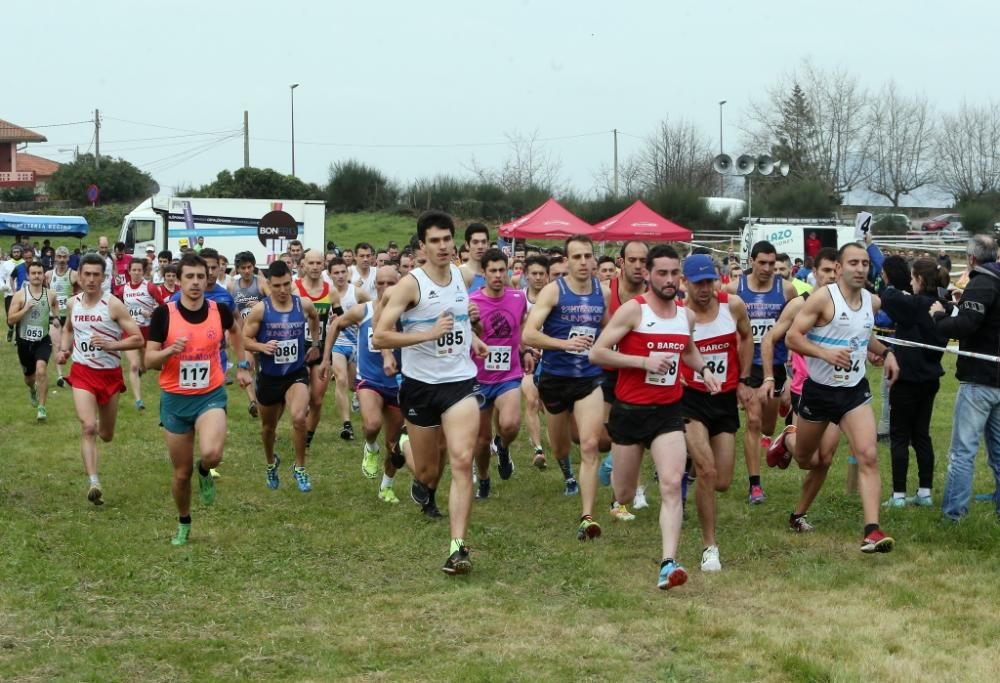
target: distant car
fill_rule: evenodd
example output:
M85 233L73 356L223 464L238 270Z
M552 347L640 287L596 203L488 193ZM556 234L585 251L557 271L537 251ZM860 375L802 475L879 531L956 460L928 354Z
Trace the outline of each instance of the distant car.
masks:
M942 230L942 232L952 235L964 235L966 231L960 221L954 221L947 224Z
M928 232L935 232L943 230L947 226L952 223L961 223L961 216L958 214L943 214L925 221L921 225L921 230Z
M887 224L892 229L905 231L910 229L911 225L908 215L897 213L884 213L882 214L877 214L873 216L873 224L877 226L880 224Z

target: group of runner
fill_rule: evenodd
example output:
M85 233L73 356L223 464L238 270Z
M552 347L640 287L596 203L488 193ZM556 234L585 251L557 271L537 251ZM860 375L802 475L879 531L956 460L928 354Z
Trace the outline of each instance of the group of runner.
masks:
M544 407L550 453L560 468L565 495L581 495L580 518L574 523L577 539L588 540L601 536L597 507L601 454L610 452L613 521L633 521L628 505L639 495L643 451L650 450L660 493L662 560L656 584L665 590L685 583L688 574L678 560L685 484L693 479L703 542L700 568L708 573L722 568L716 533L716 493L729 489L733 475L741 406L747 415L744 439L749 504L765 501L760 473L762 450L769 466L786 468L792 459L808 472L788 525L798 533L813 530L804 515L821 487L842 431L859 466L864 522L862 552L888 552L894 543L878 526L880 486L866 362L884 363L891 382L899 371L889 349L872 335L879 300L864 290L869 258L863 244L823 250L815 258L817 289L808 299L777 273L774 245L761 241L751 249L751 270L723 287L712 257L697 252L683 259L669 244L624 243L618 273L599 280L592 241L584 236L569 237L558 260L535 255L524 260L524 288L510 286L510 257L490 244L489 229L476 223L466 229L467 260L456 266L455 222L444 212L428 211L418 219L409 273L395 265L371 266L372 247L358 244L353 263L299 246L291 266L278 259L262 277L251 253L235 255L236 277L222 286L219 254L208 247L159 264L160 285L144 280L145 264L134 259L123 282L107 277L117 266L105 253L84 255L78 271L68 271L59 250L53 272L28 263L25 284L12 298L8 320L17 326L18 354L39 420L45 420L46 364L55 345L59 365L74 360L68 378L82 431L81 451L88 479L88 499L99 506L104 495L97 473L96 437L113 439L119 394L125 390L120 355L128 355L136 408L143 409L138 380L144 370L159 370L160 421L174 470L172 491L179 515L173 544L187 544L191 528L191 481L197 468L202 503L215 501L214 469L222 460L226 431L228 344L232 346L251 415L260 420L266 487L279 488L281 457L275 451L276 427L286 408L292 424L293 479L303 494L313 489L306 463L332 377L343 440L353 440L349 395L355 378L362 423L361 471L378 483L379 500L398 504L393 478L404 465L412 471L410 495L429 519L442 517L435 498L447 462L451 469L448 509L450 546L443 571L458 575L472 570L466 539L473 500L492 496L491 460L495 456L500 480L515 472L511 447L521 431L522 403L535 468L547 468L538 411ZM795 420L770 444L786 383L786 361L794 368L790 389ZM571 466L571 444L579 445L578 473Z

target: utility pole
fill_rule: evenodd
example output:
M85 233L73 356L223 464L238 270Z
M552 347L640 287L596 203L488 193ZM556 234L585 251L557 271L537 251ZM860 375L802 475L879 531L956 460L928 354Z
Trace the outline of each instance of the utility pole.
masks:
M291 110L291 163L292 171L291 175L295 177L295 141L294 110L294 89L298 87L298 83L290 84Z
M99 169L100 165L99 158L100 160L100 121L99 110L95 109L94 121L95 129L95 169Z
M723 143L723 107L727 102L727 100L721 100L719 103L719 123L720 155L724 154ZM722 197L725 195L725 177L720 174L720 192L719 196Z
M619 174L618 151L618 133L617 129L613 129L614 143L614 154L613 165L614 181L613 179L614 196L617 198L619 194Z
M246 109L243 115L243 126L244 148L244 168L250 168L249 153L249 135L248 112Z

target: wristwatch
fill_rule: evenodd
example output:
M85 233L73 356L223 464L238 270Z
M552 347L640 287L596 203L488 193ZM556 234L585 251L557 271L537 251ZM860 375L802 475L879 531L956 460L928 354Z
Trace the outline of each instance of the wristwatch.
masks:
M242 360L237 363L237 365L238 369L243 370L250 370L251 368L250 364L247 360Z
M744 385L751 386L751 383L749 375L748 377L743 377L739 378L739 383Z

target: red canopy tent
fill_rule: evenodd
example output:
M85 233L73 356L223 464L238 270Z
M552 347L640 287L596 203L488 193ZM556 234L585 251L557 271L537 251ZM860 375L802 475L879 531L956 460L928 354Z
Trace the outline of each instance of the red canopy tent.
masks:
M691 231L661 216L644 204L641 200L637 200L622 212L595 225L594 232L591 236L595 241L622 241L633 239L648 241L690 241L692 237Z
M573 235L581 234L594 236L594 227L571 213L560 205L554 198L550 198L544 204L527 214L498 228L498 234L505 239L517 238L522 239L530 238L539 239L563 239Z

